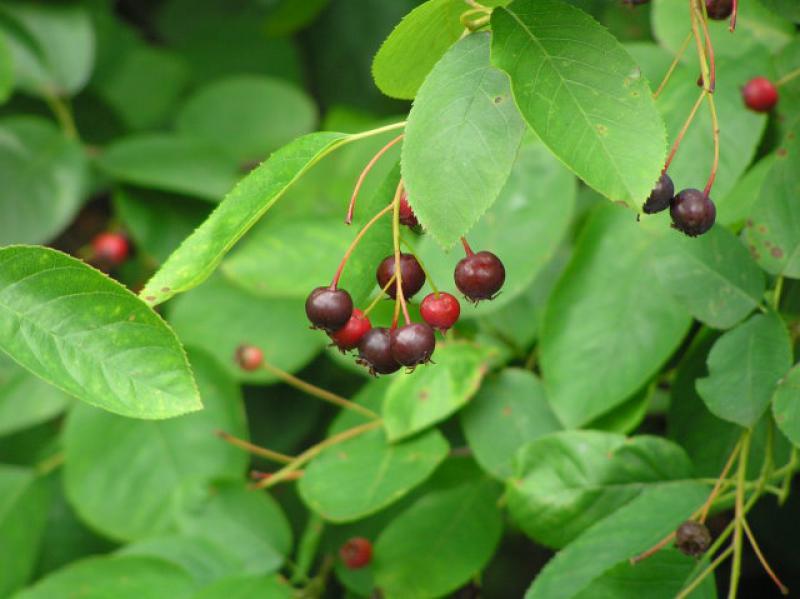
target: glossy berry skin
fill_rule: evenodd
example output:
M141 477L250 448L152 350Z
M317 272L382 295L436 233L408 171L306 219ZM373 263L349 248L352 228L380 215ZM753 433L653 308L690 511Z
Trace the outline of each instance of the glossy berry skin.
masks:
M450 328L457 322L460 315L460 305L457 299L453 295L443 292L439 292L438 298L434 292L426 296L422 301L420 305L420 313L423 319L433 328L443 333Z
M411 323L391 331L391 350L393 358L400 364L407 367L412 367L429 362L435 348L435 337L433 329L427 323Z
M404 191L400 197L399 214L399 222L402 224L411 228L418 225L418 221L407 199L407 195Z
M348 291L326 287L318 287L311 292L306 301L305 308L307 316L314 327L327 331L335 331L346 325L353 312L353 303Z
M398 370L401 365L394 359L391 349L391 334L388 328L381 327L375 327L366 332L358 344L359 355L357 362L369 368L371 374L390 374Z
M339 549L339 555L345 566L349 569L358 569L367 565L371 562L372 554L372 545L370 541L361 537L354 537L345 542Z
M403 292L406 299L410 298L421 289L425 282L426 278L424 272L416 258L410 254L400 254L400 264ZM395 270L395 258L393 254L383 259L376 272L376 277L379 287L383 289L394 274ZM394 299L396 295L396 280L387 288L387 295Z
M466 298L474 302L493 299L504 283L505 277L505 269L499 258L491 252L481 251L468 255L457 263L454 273L454 278L457 288L464 294Z
M710 532L706 526L698 522L691 520L687 520L680 525L676 531L676 540L675 544L678 549L685 554L694 557L701 555L707 550L711 543L711 536Z
M261 349L255 346L243 344L238 347L235 352L235 360L241 369L247 371L254 371L260 368L263 362L263 353Z
M747 82L742 89L742 95L745 105L750 109L756 112L763 113L769 112L777 103L779 98L777 87L771 81L764 77L755 77Z
M724 20L731 16L733 9L733 0L705 0L707 13L709 18L715 20Z
M643 206L643 211L648 214L660 212L668 208L674 195L674 185L670 177L664 172L661 176Z
M690 188L681 191L673 198L670 204L670 215L674 227L687 235L693 237L700 235L708 231L714 225L716 214L714 202L699 190Z
M334 344L343 352L356 348L362 338L371 328L371 324L368 318L358 309L354 309L350 318L347 323L341 328L329 334Z
M129 242L125 236L119 233L111 232L104 232L97 235L91 242L94 257L98 260L111 265L118 265L124 262L127 258L129 254L130 248Z

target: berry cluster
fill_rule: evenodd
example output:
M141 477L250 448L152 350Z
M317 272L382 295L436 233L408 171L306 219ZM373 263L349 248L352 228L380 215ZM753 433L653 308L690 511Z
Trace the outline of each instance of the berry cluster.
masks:
M673 227L689 236L694 237L705 233L713 226L716 216L716 207L708 195L698 189L688 188L681 191L676 195L674 191L674 185L671 179L667 174L663 173L643 206L643 211L648 214L657 213L669 208Z

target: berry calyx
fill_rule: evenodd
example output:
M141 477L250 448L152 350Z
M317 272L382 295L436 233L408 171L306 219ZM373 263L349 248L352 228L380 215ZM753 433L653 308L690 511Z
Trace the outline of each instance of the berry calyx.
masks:
M777 88L768 78L758 76L753 78L746 83L742 89L742 95L745 105L752 110L761 113L769 112L778 102L779 96Z
M343 352L356 348L362 338L371 328L371 324L367 316L359 309L354 309L347 323L341 328L331 333L330 336L334 344Z
M711 543L711 535L709 530L704 524L691 520L687 520L678 527L675 534L676 538L675 546L684 554L694 557L701 555L707 550Z
M401 365L394 359L391 349L391 333L387 328L381 327L375 327L366 332L358 344L359 356L356 362L367 367L372 375L381 374L390 374L398 370Z
M692 237L700 235L708 231L714 225L716 214L716 209L713 201L700 190L690 188L681 191L670 201L670 214L674 228Z
M660 212L668 208L671 200L674 196L674 185L670 177L664 172L661 176L647 199L643 205L643 211L648 214Z
M235 360L241 369L247 371L254 371L260 368L263 362L263 353L261 349L252 345L243 344L238 347L235 352Z
M426 323L411 323L391 331L391 350L393 358L400 364L407 367L412 367L429 362L435 348L435 337L433 329Z
M361 537L355 537L346 541L339 549L339 555L345 566L349 569L359 569L369 564L372 557L372 545L369 540Z
M404 225L410 228L414 227L418 225L418 221L407 199L407 195L404 190L399 201L399 222Z
M318 328L327 331L335 331L346 325L353 312L353 303L348 291L327 287L318 287L311 292L306 301L305 306L306 313L314 328Z
M95 259L111 265L118 265L122 263L127 259L130 249L130 245L128 239L120 233L116 232L103 232L94 237L91 243L92 248Z
M414 255L410 254L400 254L400 265L402 281L403 294L406 299L410 298L421 289L425 282L425 273ZM395 273L395 258L393 254L383 259L376 272L376 279L381 289L385 288ZM387 295L394 299L396 295L396 280L386 290Z
M733 0L705 0L707 14L710 19L717 20L723 20L728 18L732 14L733 8Z
M464 294L466 298L476 303L481 300L492 300L505 282L505 269L499 258L493 253L486 251L481 251L476 253L472 253L459 261L455 268L454 278L457 288Z
M433 328L443 333L450 328L457 322L460 315L460 305L456 297L448 293L440 292L438 296L434 293L427 295L422 301L420 305L420 313L423 319Z

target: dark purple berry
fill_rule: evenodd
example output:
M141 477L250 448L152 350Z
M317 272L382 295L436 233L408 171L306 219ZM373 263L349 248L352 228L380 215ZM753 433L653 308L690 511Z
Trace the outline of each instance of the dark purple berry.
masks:
M715 204L700 190L690 188L681 191L673 198L670 204L670 214L672 219L673 227L692 237L700 235L708 231L714 225L716 214Z
M397 362L403 366L412 367L429 362L435 348L435 337L433 329L427 323L412 323L396 329L391 332L391 347L392 355Z
M326 287L318 287L311 292L306 301L305 306L306 314L314 327L328 331L335 331L343 327L351 317L353 310L353 303L348 291Z
M455 268L454 275L455 284L468 300L475 302L480 300L493 299L504 283L505 277L505 269L499 258L491 252L481 251L469 255L459 261Z
M381 327L375 327L366 332L358 344L359 355L357 362L369 368L371 374L389 374L398 370L401 365L394 359L391 349L391 333L387 328Z
M678 549L685 554L694 557L701 555L709 548L712 539L710 532L704 524L691 520L687 520L678 527L675 534L676 538L675 544Z
M674 195L674 186L670 177L664 172L661 176L643 206L643 211L648 214L660 212L668 208Z
M707 13L709 18L715 20L723 20L728 18L732 14L733 8L733 0L705 0Z
M410 298L421 289L425 282L425 274L415 256L411 254L400 254L400 265L402 281L403 294L406 299ZM383 289L395 273L395 258L393 254L383 259L376 272L376 277L379 287ZM388 287L386 292L391 298L395 298L396 294L396 280Z

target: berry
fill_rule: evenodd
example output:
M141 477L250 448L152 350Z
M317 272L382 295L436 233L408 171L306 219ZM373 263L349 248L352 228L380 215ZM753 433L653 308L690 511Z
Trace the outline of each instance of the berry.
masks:
M347 324L353 312L353 302L347 291L328 287L318 287L311 292L306 301L305 306L306 314L314 327L328 331L336 331Z
M381 327L375 327L366 332L358 344L359 355L357 362L369 368L371 374L390 374L396 371L400 368L400 364L394 359L391 349L391 333L387 328Z
M499 258L491 252L485 251L469 254L457 263L454 273L455 283L459 290L470 300L474 302L485 299L492 300L504 283L505 277L505 269Z
M764 77L754 77L746 83L742 90L742 97L747 107L754 111L762 113L769 112L777 103L779 98L778 91L774 84L769 80Z
M124 262L128 256L130 248L128 240L124 235L114 232L104 232L99 234L93 239L91 243L94 255L97 260L113 265L118 265Z
M339 549L339 555L342 561L348 569L359 569L369 564L372 557L372 545L370 541L361 537L355 537L346 541Z
M670 177L664 172L661 176L643 206L643 211L648 214L660 212L668 208L674 195L674 185Z
M454 325L457 321L460 315L460 305L457 299L453 295L444 292L440 292L437 297L435 293L431 293L424 298L420 305L420 313L423 319L432 327L443 333Z
M399 213L399 222L404 225L408 226L410 228L414 227L418 225L418 221L407 199L407 194L403 192L400 198Z
M330 336L335 345L343 352L353 349L357 347L361 339L371 328L371 324L368 318L358 309L354 309L350 318L346 324L341 328L331 333Z
M391 332L391 352L394 359L403 366L412 367L429 362L435 348L435 338L433 329L426 323L412 323L396 329Z
M674 227L689 236L694 237L706 232L715 224L716 210L713 201L699 190L690 188L681 191L670 201L670 213Z
M675 545L684 554L695 557L701 555L707 550L711 542L711 534L707 527L701 523L691 520L687 520L680 525L676 531L676 540Z
M732 14L733 8L733 0L705 0L707 13L709 18L715 20L723 20L728 18Z
M261 349L255 346L243 344L238 347L235 352L235 360L241 369L248 371L253 371L259 369L263 362L263 353Z
M623 0L623 3L628 5L632 7L649 3L650 0Z
M410 298L421 289L425 282L425 274L415 256L411 254L400 254L400 267L401 271L403 292L406 299ZM395 258L393 254L383 259L376 272L376 278L381 290L385 287L395 272ZM388 287L386 292L391 298L395 298L396 292L396 280Z

